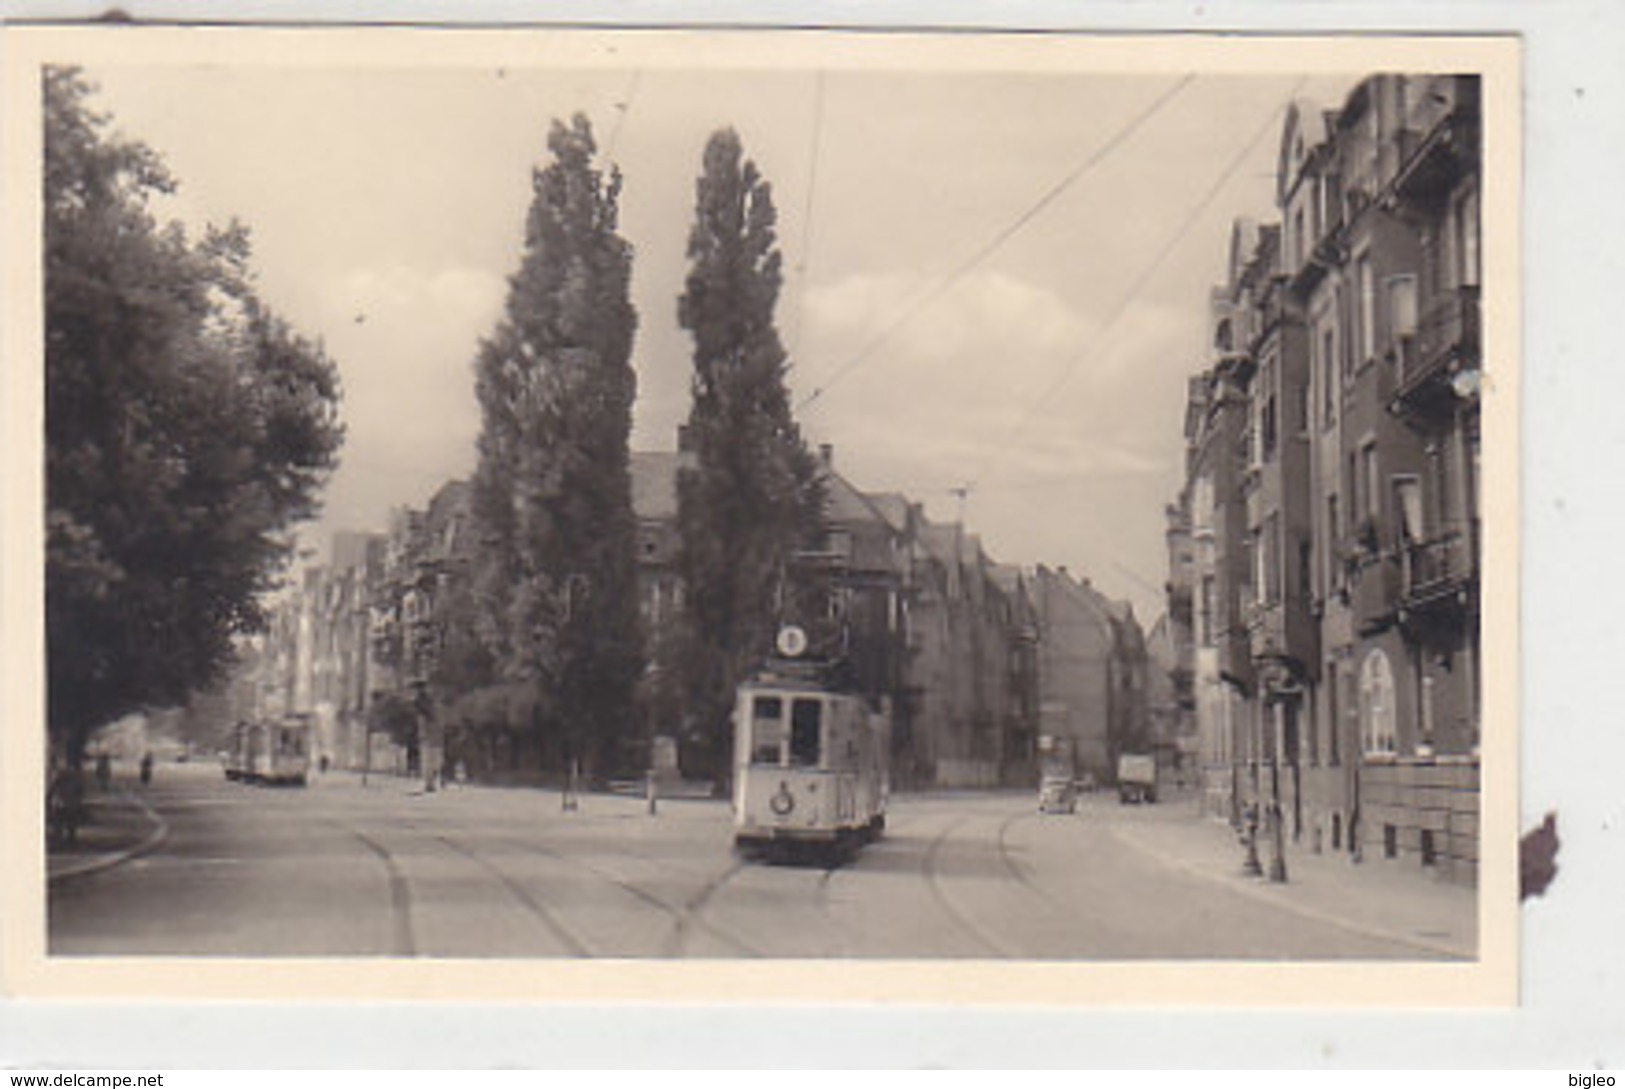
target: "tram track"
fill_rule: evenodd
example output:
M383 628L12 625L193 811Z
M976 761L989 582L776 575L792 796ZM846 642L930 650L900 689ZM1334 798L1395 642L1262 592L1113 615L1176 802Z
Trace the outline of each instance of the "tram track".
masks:
M703 931L741 955L754 958L767 956L763 951L704 917L704 909L709 900L743 868L744 863L737 861L706 881L694 894L681 903L675 902L599 865L540 844L523 840L509 840L520 848L583 870L610 884L669 917L672 927L661 947L660 957L677 958L686 957L689 943L696 930ZM620 853L632 859L670 868L669 863L623 848Z
M418 955L411 913L411 895L409 881L390 850L369 836L353 828L347 830L381 861L388 875L390 905L392 922L391 955L409 957Z
M1069 906L1057 899L1026 872L1012 853L1008 841L1009 831L1014 825L1034 819L1030 814L1019 813L1010 816L1001 822L996 835L996 844L1003 867L1019 884L1029 890L1048 906L1066 912Z
M523 884L488 858L444 835L438 835L435 840L449 849L473 862L499 881L505 890L545 927L547 931L575 957L591 957L595 955L590 948Z
M1018 955L994 936L977 924L954 903L944 884L940 861L941 853L953 832L968 821L970 817L959 817L946 824L936 835L922 857L922 872L932 897L945 914L979 945L995 956L1006 958Z
M743 870L747 863L736 859L725 870L709 881L686 903L673 932L668 955L679 957L686 955L691 936L690 922L697 924L713 937L735 948L748 957L759 958L766 955L763 951L720 928L713 922L705 918L704 912L711 899Z

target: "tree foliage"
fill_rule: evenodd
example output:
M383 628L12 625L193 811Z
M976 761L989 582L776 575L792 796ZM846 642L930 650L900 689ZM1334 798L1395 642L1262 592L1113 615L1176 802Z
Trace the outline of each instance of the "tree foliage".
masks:
M552 162L534 173L523 259L510 281L505 316L480 348L475 365L483 422L472 498L479 552L474 583L484 636L506 679L535 685L537 725L557 731L568 754L596 767L614 761L617 745L631 725L634 687L642 668L628 446L636 378L629 362L637 317L630 300L631 247L617 234L619 171L606 178L593 165L595 146L588 121L578 114L568 126L555 121L548 139Z
M50 727L54 736L76 754L89 730L133 709L183 703L188 694L219 678L232 659L233 636L264 625L259 595L270 587L288 548L287 529L312 513L342 438L336 371L321 349L298 336L257 297L249 270L249 234L237 223L191 244L178 224L160 226L148 206L154 195L172 192L176 184L153 149L110 132L108 119L89 108L91 85L77 70L49 68L44 75L44 173L46 457L46 589Z
M688 639L680 664L715 763L713 774L726 775L727 715L735 685L769 651L787 593L793 553L816 542L821 526L822 494L815 463L793 420L786 383L788 359L774 325L773 313L782 280L771 190L731 129L715 132L706 146L688 249L691 266L679 304L679 321L693 338L692 402L686 431L694 462L678 475L680 566L685 582Z

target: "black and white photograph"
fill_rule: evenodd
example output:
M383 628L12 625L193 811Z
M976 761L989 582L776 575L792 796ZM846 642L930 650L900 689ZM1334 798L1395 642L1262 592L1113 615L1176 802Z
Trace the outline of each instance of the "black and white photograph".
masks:
M892 968L928 992L939 969L1033 970L1046 1000L1100 995L1101 980L1192 1002L1228 994L1203 969L1324 969L1330 995L1442 995L1463 1006L1505 1001L1516 964L1516 645L1517 179L1517 49L1490 39L1104 41L774 32L127 32L130 48L42 49L37 72L38 445L39 681L31 739L39 778L22 827L37 837L38 877L7 895L36 902L38 976L202 981L252 996L251 971L309 963L354 981L376 967L453 966L481 978L706 963L693 983L755 965L808 975L826 998Z

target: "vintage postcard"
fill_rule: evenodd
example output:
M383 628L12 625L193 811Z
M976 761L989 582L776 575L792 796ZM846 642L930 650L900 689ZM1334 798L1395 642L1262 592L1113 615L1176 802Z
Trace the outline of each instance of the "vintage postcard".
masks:
M5 417L4 693L5 990L36 997L896 1002L1088 1006L1506 1006L1516 1001L1519 48L1515 37L1110 36L829 32L9 27L4 34Z

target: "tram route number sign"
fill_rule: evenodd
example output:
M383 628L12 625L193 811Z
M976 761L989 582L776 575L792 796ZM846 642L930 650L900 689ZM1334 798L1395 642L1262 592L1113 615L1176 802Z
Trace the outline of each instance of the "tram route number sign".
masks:
M776 647L780 654L788 658L796 658L805 653L808 645L808 639L804 630L798 626L790 625L781 628L777 635Z

